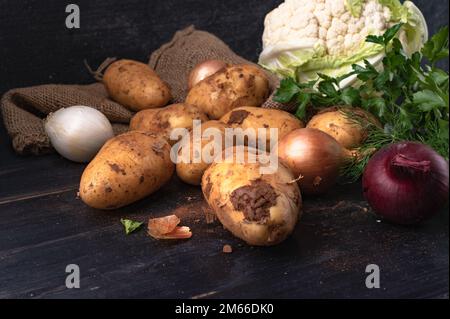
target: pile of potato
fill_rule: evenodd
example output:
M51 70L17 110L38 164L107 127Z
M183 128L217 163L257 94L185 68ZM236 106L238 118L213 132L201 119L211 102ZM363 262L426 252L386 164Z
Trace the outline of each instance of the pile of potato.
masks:
M237 163L232 161L216 162L212 164L192 162L173 164L170 157L171 147L177 140L170 140L170 134L174 128L192 129L194 119L202 122L202 130L213 127L223 132L228 128L278 128L279 139L296 129L303 128L304 124L294 116L284 111L259 108L270 94L268 78L258 67L250 65L227 65L194 85L189 91L185 103L166 106L171 99L170 88L145 64L129 60L120 60L110 65L104 74L103 82L111 98L133 111L138 111L131 121L129 132L115 137L108 141L86 168L81 178L79 191L81 199L89 206L106 210L119 208L139 200L153 193L170 180L174 172L185 182L194 185L201 185L205 198L225 227L238 237L253 245L271 245L281 242L292 232L299 217L302 204L300 190L291 171L281 163L272 174L260 174L259 164L245 162ZM236 145L231 153L242 152L249 154L256 151L251 147ZM210 141L202 139L202 148Z

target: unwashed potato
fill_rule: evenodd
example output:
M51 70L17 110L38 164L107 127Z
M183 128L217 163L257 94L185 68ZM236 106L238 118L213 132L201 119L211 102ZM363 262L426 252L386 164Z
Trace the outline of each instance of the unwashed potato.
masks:
M125 60L119 60L111 64L104 73L103 82L111 98L122 105L133 111L139 111L145 109L162 107L166 105L172 97L169 88L148 65L137 61Z
M250 162L248 154L255 153L255 149L239 146L232 149L229 156L224 155L225 161L215 161L205 172L202 179L202 190L205 198L210 206L215 212L218 218L225 228L251 245L265 246L278 244L288 237L292 232L300 216L302 203L300 191L293 175L289 169L280 163L272 174L262 174L260 170L262 164ZM241 163L235 162L236 154L244 152L245 160ZM227 153L228 149L223 152Z
M245 130L250 129L256 133L256 136L248 135L256 140L258 137L258 129L262 129L265 130L266 136L266 150L270 150L271 145L270 142L271 137L270 132L270 128L274 128L278 129L278 139L274 142L277 142L295 129L303 128L304 126L303 122L293 115L287 112L275 109L272 109L256 107L245 106L234 109L222 117L220 121L232 127L239 127ZM261 148L261 144L257 146ZM257 145L250 145L255 147Z
M191 131L189 135L189 139L183 140L178 153L182 161L176 164L176 172L180 179L189 184L194 185L200 185L204 171L208 168L211 163L206 161L203 157L196 163L194 156L195 152L194 147L193 131ZM221 153L225 147L225 129L229 127L225 124L219 121L212 120L201 124L200 134L203 134L207 130L211 128L216 129L221 136L216 142L221 142L219 153ZM207 146L214 142L214 136L209 137L205 137L201 139L200 146L201 152L209 150L209 154L213 157L220 154L214 154L214 148ZM185 153L183 157L183 151L188 148Z
M170 146L165 139L154 133L137 131L132 131L117 136L109 140L102 148L96 156L88 165L84 171L81 178L79 192L81 199L89 206L99 209L115 209L128 205L149 195L157 190L170 179L174 171L174 165L170 158Z
M170 135L173 129L178 128L192 129L194 119L203 122L208 121L208 117L200 110L195 106L179 103L181 104L173 104L163 108L143 110L139 112L131 119L130 126L130 130L151 131L156 132L162 135L172 144L176 142L176 140L171 140Z
M367 111L360 108L347 107L343 108L336 107L332 107L323 110L310 119L306 127L318 129L330 135L337 140L340 145L349 150L361 146L367 137L367 130L368 126L373 125L380 127L382 126L376 117Z
M258 67L250 65L233 65L222 69L198 83L190 90L186 99L186 104L196 105L208 115L210 119L216 120L220 118L225 114L235 108L242 106L260 106L269 97L269 82L266 76Z

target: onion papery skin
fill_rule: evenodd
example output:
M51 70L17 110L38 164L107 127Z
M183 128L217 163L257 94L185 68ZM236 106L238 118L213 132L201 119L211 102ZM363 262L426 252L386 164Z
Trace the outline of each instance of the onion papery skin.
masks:
M376 153L367 164L362 180L364 196L376 214L388 221L399 224L407 225L418 224L434 216L448 203L449 181L449 164L445 159L428 146L415 142L401 142L387 146Z

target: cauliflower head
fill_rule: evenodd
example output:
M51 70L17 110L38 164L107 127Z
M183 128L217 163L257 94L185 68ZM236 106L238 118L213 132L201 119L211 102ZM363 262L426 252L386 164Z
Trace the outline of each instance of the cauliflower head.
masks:
M317 73L321 73L335 77L343 75L351 71L352 64L360 64L367 60L375 65L380 65L384 55L384 50L380 45L364 42L368 35L381 35L390 27L400 22L405 24L399 34L399 38L403 45L406 53L411 54L419 50L428 39L428 31L425 19L419 9L410 1L405 1L403 5L397 0L287 0L267 15L265 19L265 28L263 36L263 51L260 56L259 63L264 67L282 77L293 77L302 82L313 80L317 78ZM356 77L351 77L342 82L340 86L347 86L352 84L356 81Z

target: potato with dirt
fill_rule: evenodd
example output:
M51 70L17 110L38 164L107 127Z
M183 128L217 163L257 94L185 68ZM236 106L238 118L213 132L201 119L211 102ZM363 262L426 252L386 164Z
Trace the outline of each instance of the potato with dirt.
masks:
M345 149L350 150L361 146L367 137L368 129L372 126L381 127L381 124L377 118L369 112L360 108L348 107L331 107L321 111L311 118L306 127L320 130L328 134L338 141Z
M139 111L144 109L159 108L167 105L171 98L171 93L167 84L159 78L155 71L145 64L137 61L123 59L115 62L108 66L103 76L102 80L109 95L113 100L133 111Z
M157 132L166 138L170 144L174 144L178 140L171 140L170 137L172 130L176 128L182 128L191 129L195 120L202 122L208 121L208 116L195 106L188 105L183 103L178 104L173 104L163 108L151 109L143 110L135 114L130 123L130 130Z
M198 83L190 90L186 99L187 104L195 105L205 112L211 120L215 120L219 119L225 114L235 108L242 106L261 106L269 95L269 82L267 77L262 70L255 66L249 65L229 65L203 80Z
M120 208L139 200L153 193L166 183L171 177L174 171L174 165L170 158L170 146L164 138L154 133L137 131L131 131L112 138L104 145L96 156L88 165L83 172L80 183L79 194L84 203L94 208L108 210Z
M180 148L178 153L181 161L176 164L176 170L178 177L186 183L193 185L200 185L204 171L208 168L211 162L206 161L203 157L196 161L194 155L198 152L195 152L193 131L191 131L189 135L189 139L184 140L180 145ZM202 136L199 147L200 154L207 150L211 156L218 155L222 152L225 146L225 130L230 127L219 121L212 120L202 123L201 128L199 132ZM221 134L214 141L214 135L206 136L202 135L210 129L216 129L216 132ZM214 154L214 148L210 146L215 142L220 142L220 146L218 146L219 154Z
M287 167L280 163L271 174L260 171L263 164L250 160L252 155L259 159L256 149L239 146L224 150L223 160L217 159L205 172L202 179L202 190L205 198L224 227L230 231L237 237L242 239L251 245L266 246L278 244L287 238L292 232L301 214L302 200L299 188L292 173ZM235 160L243 155L244 161Z
M281 110L247 106L246 106L234 109L222 117L220 121L234 128L241 128L245 134L245 130L250 129L256 133L256 135L248 135L256 140L259 138L263 139L263 137L258 137L258 130L262 130L265 132L266 150L270 150L271 146L270 142L271 138L270 129L272 128L277 129L278 135L278 139L274 142L277 142L294 130L305 127L304 126L303 122L293 115L287 112ZM246 144L248 144L248 138L244 138ZM248 146L256 147L256 145L250 145ZM262 145L258 145L259 149Z

